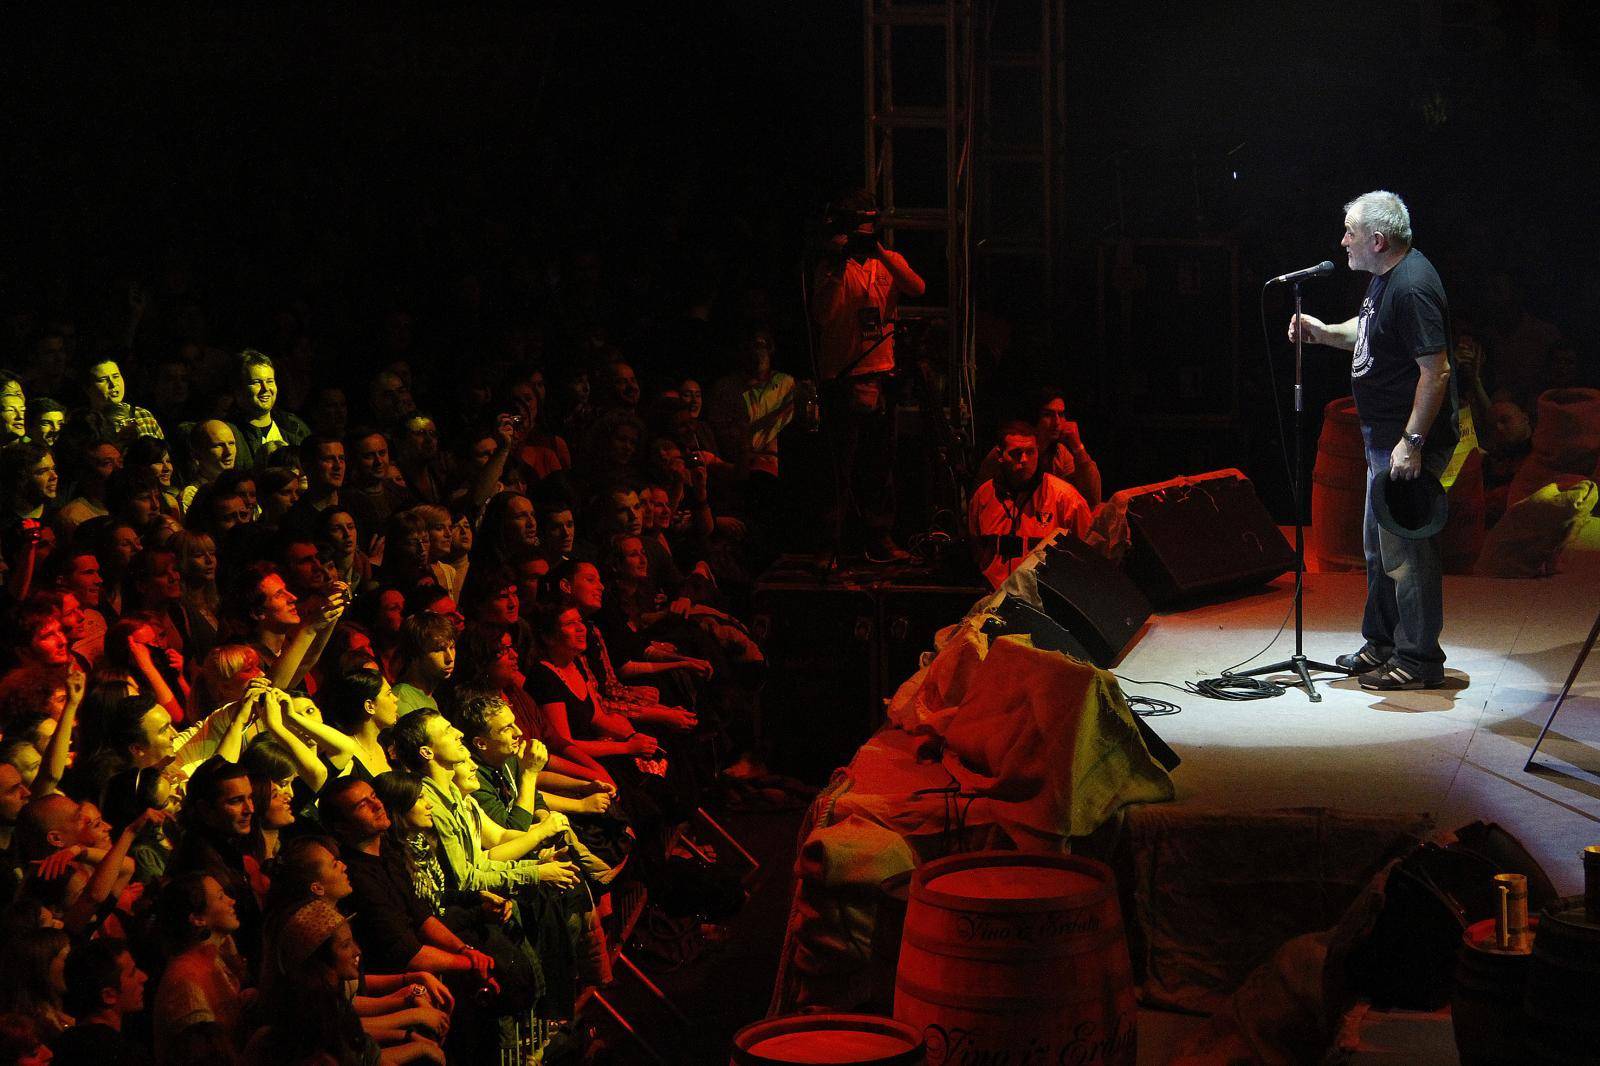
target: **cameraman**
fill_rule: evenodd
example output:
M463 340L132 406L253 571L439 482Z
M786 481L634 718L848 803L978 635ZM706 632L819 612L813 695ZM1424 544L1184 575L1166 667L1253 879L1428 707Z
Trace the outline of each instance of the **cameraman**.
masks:
M871 562L891 562L905 557L890 537L894 519L894 412L889 380L895 368L893 325L900 296L920 297L927 286L902 255L885 247L877 238L878 209L871 193L860 189L847 193L832 205L829 221L833 231L816 271L811 313L820 330L819 372L825 417L834 444L839 493L830 516L837 546L852 511L859 517L866 536L866 558Z

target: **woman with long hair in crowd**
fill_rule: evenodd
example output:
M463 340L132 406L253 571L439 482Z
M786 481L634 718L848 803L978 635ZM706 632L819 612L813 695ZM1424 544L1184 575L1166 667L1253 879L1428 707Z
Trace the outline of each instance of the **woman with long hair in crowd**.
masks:
M123 612L123 577L133 558L144 547L138 532L130 523L111 517L86 521L77 532L77 537L93 545L98 562L102 582L101 607L108 620L119 617Z
M90 683L122 682L127 685L129 694L147 695L167 710L175 723L185 721L189 687L184 677L182 656L166 646L163 632L157 625L138 615L121 619L111 627L106 636L104 656L90 677Z
M296 762L279 740L271 736L257 735L243 752L240 763L248 770L255 814L245 851L247 867L253 863L256 868L251 874L252 886L257 892L258 899L264 901L270 878L270 870L280 848L282 831L295 822L295 784L298 773Z
M184 585L176 552L167 547L148 547L134 556L123 576L123 613L125 617L140 617L159 629L164 647L191 657L184 625L185 617L182 608Z
M154 474L160 491L163 511L170 515L177 516L181 514L180 497L181 486L175 482L175 470L168 442L161 438L141 436L130 444L124 456L124 469L143 468Z
M62 998L65 991L64 967L69 950L69 937L59 929L37 929L28 932L0 947L0 972L6 976L0 982L0 1011L13 1011L33 1017L47 1035L54 1036L73 1024L73 1019L65 1011Z
M257 521L264 529L275 530L279 528L285 516L299 500L304 490L305 478L299 470L291 466L271 465L257 470L256 482L261 513Z
M214 538L208 533L180 529L169 538L166 546L176 553L181 586L181 596L177 607L186 636L186 654L191 663L202 662L216 645L220 628L220 593L217 581L219 555Z
M399 719L399 702L387 680L376 671L362 670L338 678L319 693L319 704L328 722L353 740L353 751L348 759L335 762L338 774L351 773L372 780L391 769L383 736Z

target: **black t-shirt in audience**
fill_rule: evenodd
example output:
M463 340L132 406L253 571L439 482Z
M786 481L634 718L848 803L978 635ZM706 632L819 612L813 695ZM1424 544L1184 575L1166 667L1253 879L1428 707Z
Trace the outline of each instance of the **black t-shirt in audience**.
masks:
M418 932L427 918L434 916L416 894L404 856L394 851L392 844L386 842L383 855L374 856L349 846L342 850L353 892L340 906L351 916L352 931L367 957L368 967L372 972L402 972L423 945Z
M595 739L596 733L593 724L595 709L592 691L581 700L571 692L564 681L547 665L541 662L527 675L526 690L541 708L547 704L560 703L565 704L569 734L576 740Z

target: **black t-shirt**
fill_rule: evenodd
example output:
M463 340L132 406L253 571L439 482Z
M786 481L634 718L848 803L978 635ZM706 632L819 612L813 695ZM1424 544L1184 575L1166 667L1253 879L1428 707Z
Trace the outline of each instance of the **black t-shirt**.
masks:
M382 855L373 856L349 845L342 851L353 891L342 907L351 917L352 932L365 951L373 972L403 972L422 945L419 930L432 914L416 894L404 857L396 851L392 843L386 842Z
M565 705L569 735L576 740L597 739L597 733L593 725L595 710L592 691L581 700L568 688L566 682L547 665L540 662L528 673L525 687L529 694L541 708L547 704L560 703Z
M1390 272L1371 278L1359 315L1357 341L1351 365L1352 389L1361 421L1373 431L1373 444L1388 449L1398 443L1411 411L1420 374L1416 359L1448 348L1448 306L1443 286L1435 269L1421 252L1413 248ZM1457 396L1453 376L1438 414L1426 435L1428 452L1453 448L1456 441Z
M146 1066L154 1060L147 1050L115 1029L100 1023L85 1023L66 1029L52 1042L53 1062L68 1066Z

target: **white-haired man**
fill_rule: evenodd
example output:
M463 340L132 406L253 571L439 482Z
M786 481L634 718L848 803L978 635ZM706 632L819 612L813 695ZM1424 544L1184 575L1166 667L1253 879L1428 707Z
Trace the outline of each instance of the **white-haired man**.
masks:
M1380 690L1436 688L1443 682L1445 656L1438 640L1443 628L1442 568L1435 538L1404 538L1381 527L1375 517L1374 494L1383 492L1386 479L1439 478L1456 446L1458 404L1448 351L1448 306L1444 288L1432 264L1413 246L1409 213L1401 198L1390 192L1374 190L1345 205L1343 245L1351 268L1372 274L1359 314L1343 323L1329 324L1305 314L1290 322L1289 337L1352 351L1352 389L1360 418L1368 468L1364 537L1368 584L1362 628L1364 647L1335 660L1340 667L1359 674L1362 688Z

